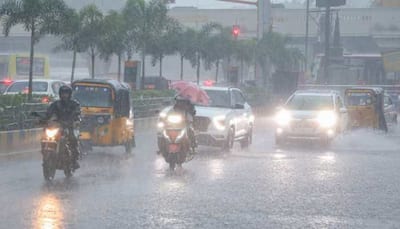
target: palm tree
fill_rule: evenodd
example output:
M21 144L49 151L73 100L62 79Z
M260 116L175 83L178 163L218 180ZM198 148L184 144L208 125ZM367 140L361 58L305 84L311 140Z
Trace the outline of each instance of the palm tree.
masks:
M207 46L209 45L208 42L212 33L216 32L221 31L222 27L220 24L211 22L204 25L202 27L197 33L196 40L196 47L195 45L196 51L196 62L195 66L197 67L196 72L197 84L200 84L200 75L201 59L207 59L207 50L208 52Z
M249 66L255 65L255 56L257 41L253 39L251 40L240 40L236 42L234 53L236 58L239 60L240 64L241 73L240 75L242 80L244 79L243 68L244 68L244 64L247 64Z
M180 57L180 79L183 80L183 77L184 59L188 59L194 68L196 61L196 46L197 42L196 40L197 36L197 32L194 29L188 28L184 30L181 30L179 34L180 40L177 52L179 53Z
M104 19L103 25L103 29L104 33L102 37L100 47L99 46L100 52L100 57L106 60L108 60L113 54L117 55L118 59L118 79L120 82L121 74L121 66L122 56L125 52L126 48L124 41L126 40L126 35L125 31L126 25L121 14L116 11L112 10Z
M40 39L40 37L46 34L57 34L61 32L59 26L66 18L66 13L68 8L63 0L9 0L0 5L0 15L3 21L3 33L8 36L12 27L19 24L23 25L25 30L30 32L30 55L29 78L28 100L31 101L32 97L33 64L34 60L34 46Z
M63 50L69 50L73 52L73 57L71 75L71 80L70 78L71 84L74 80L74 76L76 61L76 54L83 51L83 48L81 43L82 35L81 36L82 30L81 16L74 10L70 9L68 13L68 18L65 22L61 27L63 30L61 33L61 37L62 43L55 48L56 51Z
M88 53L91 58L91 77L94 78L95 74L95 57L99 54L99 50L101 45L101 39L103 35L103 16L102 12L98 9L96 5L92 4L82 8L79 14L81 18L82 24L82 37L81 41L84 48Z
M158 59L159 62L159 76L162 77L162 68L163 58L167 55L171 55L177 52L180 45L181 38L180 36L182 28L176 20L171 18L167 18L167 20L164 26L165 27L161 32L161 33L156 36L152 37L151 41L149 45L148 51L152 56L152 61L153 67Z
M128 41L128 51L135 49L141 52L142 60L142 79L141 88L144 89L145 65L145 58L148 53L148 47L150 42L161 33L167 20L167 9L165 1L151 0L148 2L144 0L128 0L123 10L124 19L127 23L127 35L128 33L127 39L133 39L130 41ZM133 40L134 44L131 44ZM128 57L129 59L129 52Z
M233 52L235 43L231 35L231 30L228 28L222 28L222 26L218 26L215 34L211 34L206 38L205 43L205 50L203 58L205 64L205 68L209 70L213 64L216 68L215 81L218 82L219 66L221 61L225 58L230 58Z

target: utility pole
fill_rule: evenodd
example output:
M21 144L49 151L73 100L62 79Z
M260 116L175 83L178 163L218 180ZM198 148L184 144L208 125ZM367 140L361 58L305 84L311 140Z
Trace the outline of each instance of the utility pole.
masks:
M306 73L308 70L308 47L309 41L308 43L309 35L309 22L310 0L307 0L306 13L306 27L305 44L305 63Z
M330 6L331 5L327 4L325 12L325 48L324 73L324 77L326 81L326 83L330 83L329 69L330 55L330 39L331 31L330 12Z

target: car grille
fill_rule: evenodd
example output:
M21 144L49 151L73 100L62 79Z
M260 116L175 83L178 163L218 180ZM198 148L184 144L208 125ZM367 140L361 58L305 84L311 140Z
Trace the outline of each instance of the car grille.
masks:
M205 117L195 117L194 120L194 124L193 122L194 128L197 131L207 131L211 121L210 120L209 118Z
M317 122L314 120L309 119L306 119L302 120L296 120L292 121L291 126L291 127L295 129L312 128L312 129L317 128Z

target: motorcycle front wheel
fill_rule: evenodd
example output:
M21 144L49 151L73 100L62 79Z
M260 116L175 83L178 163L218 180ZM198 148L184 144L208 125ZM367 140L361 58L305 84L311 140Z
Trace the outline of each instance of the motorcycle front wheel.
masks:
M168 161L170 169L171 170L173 171L173 169L174 171L177 163L177 154L175 153L169 153L168 157Z
M43 161L43 175L46 181L50 181L54 179L56 171L56 159L54 154L52 153L47 153L50 155L47 155L45 159Z

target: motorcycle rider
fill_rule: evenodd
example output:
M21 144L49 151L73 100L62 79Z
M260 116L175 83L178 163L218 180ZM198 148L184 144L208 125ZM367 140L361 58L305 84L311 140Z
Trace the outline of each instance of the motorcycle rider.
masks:
M188 124L188 135L193 152L194 153L196 146L197 148L197 143L195 138L194 127L193 129L194 116L196 115L196 111L194 106L193 103L187 98L179 95L175 97L175 103L173 107L173 110L181 112L185 114L185 117Z
M77 101L71 99L72 95L72 88L68 86L64 85L59 88L59 95L60 99L53 102L50 106L47 111L45 120L49 120L54 118L59 122L61 122L64 128L69 128L69 136L68 136L70 151L71 149L72 155L73 165L74 169L78 169L80 167L78 161L80 153L78 147L78 136L75 135L74 129L76 129L80 121L80 116L81 112L80 105Z

